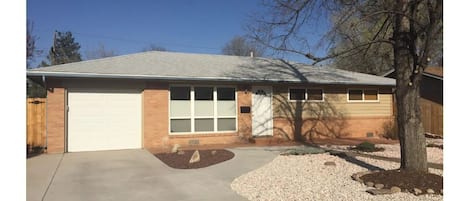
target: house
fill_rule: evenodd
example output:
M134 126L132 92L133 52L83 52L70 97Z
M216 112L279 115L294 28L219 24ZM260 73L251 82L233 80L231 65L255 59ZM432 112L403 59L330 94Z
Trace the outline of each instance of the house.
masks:
M175 144L183 146L194 145L245 143L254 138L266 138L284 140L306 140L315 137L376 137L382 133L382 125L393 120L393 108L392 89L395 85L394 79L324 67L318 67L276 59L153 51L39 68L27 71L27 77L47 87L46 127L47 151L53 153L140 148L148 149L169 147Z
M422 121L424 128L425 132L428 134L438 135L443 136L443 67L434 66L430 66L425 69L423 74L421 83L420 88L420 102L422 117ZM395 78L395 73L393 69L381 75L390 78Z

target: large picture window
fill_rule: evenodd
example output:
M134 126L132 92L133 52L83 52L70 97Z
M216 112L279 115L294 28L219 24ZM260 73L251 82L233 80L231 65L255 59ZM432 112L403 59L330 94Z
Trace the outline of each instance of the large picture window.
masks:
M170 87L170 129L171 133L189 133L206 132L236 131L236 101L235 88L231 87L183 86Z

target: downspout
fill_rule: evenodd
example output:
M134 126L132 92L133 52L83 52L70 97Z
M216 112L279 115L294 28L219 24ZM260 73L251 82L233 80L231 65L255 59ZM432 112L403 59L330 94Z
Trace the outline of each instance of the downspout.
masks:
M48 126L47 127L48 122L47 118L48 114L47 110L48 106L48 101L47 94L48 92L45 75L42 75L42 81L44 85L45 91L46 89L46 94L45 105L46 103L45 110L45 135L46 133L45 140L45 146L44 148L47 153L48 141L48 134L47 130Z

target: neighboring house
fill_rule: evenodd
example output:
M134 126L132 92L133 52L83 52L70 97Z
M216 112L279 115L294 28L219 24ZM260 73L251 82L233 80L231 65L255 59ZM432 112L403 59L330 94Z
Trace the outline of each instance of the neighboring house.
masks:
M317 67L275 59L153 51L39 68L27 71L28 77L44 85L48 89L47 100L47 149L49 153L138 148L154 149L169 147L174 144L187 145L246 143L251 139L259 137L286 140L301 140L324 136L341 137L374 137L382 134L383 124L393 120L392 88L396 85L394 79L324 67Z
M422 120L426 134L427 133L439 135L443 135L443 67L435 67L431 66L426 68L423 74L422 80L420 88L420 104L422 111ZM381 75L390 78L395 78L395 73L393 69Z

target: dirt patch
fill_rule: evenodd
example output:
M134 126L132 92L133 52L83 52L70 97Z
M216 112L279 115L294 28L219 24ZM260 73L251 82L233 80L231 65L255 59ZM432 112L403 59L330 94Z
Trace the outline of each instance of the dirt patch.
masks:
M365 182L372 182L376 184L384 184L384 188L390 189L391 187L396 186L400 188L404 191L406 190L413 193L415 188L422 190L422 194L426 194L427 189L432 189L435 193L440 194L443 187L443 177L438 175L424 172L412 171L388 170L386 171L381 171L364 175L360 178Z
M193 163L188 163L195 150L184 150L177 153L158 153L154 155L163 162L170 167L178 169L193 169L202 168L217 164L231 159L234 157L234 153L230 151L223 149L210 149L206 150L199 150L200 157L200 161Z

